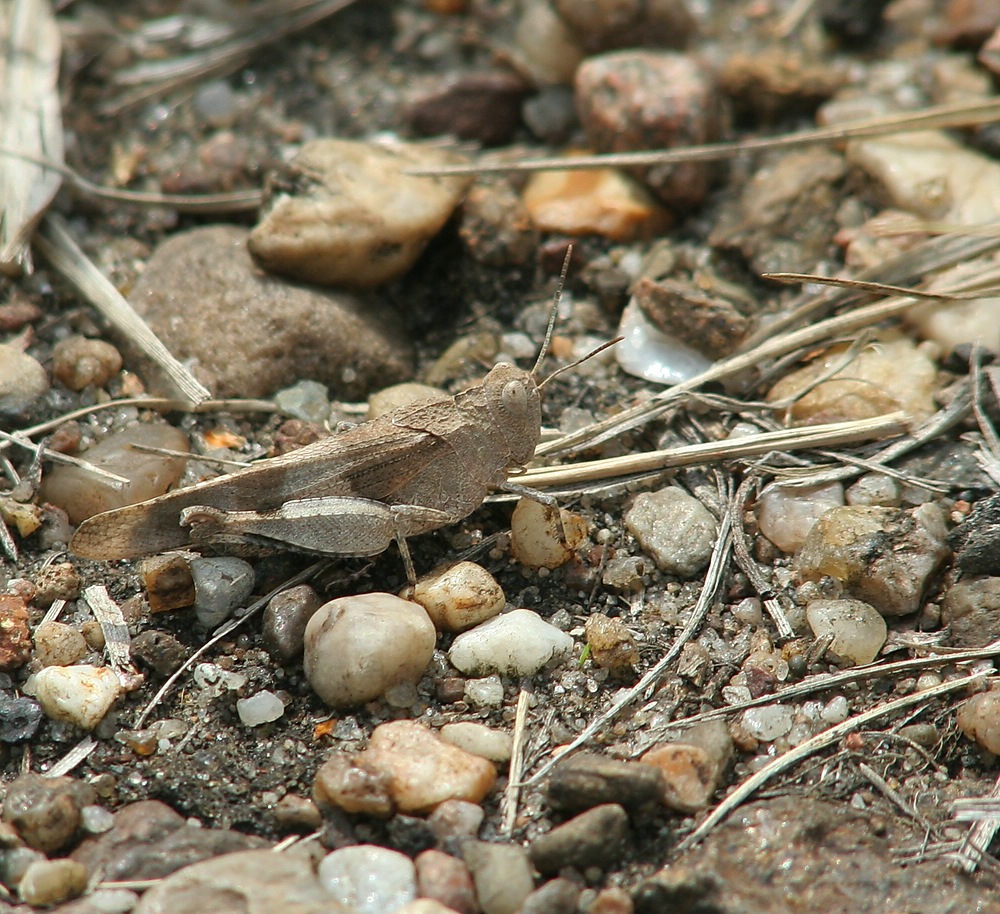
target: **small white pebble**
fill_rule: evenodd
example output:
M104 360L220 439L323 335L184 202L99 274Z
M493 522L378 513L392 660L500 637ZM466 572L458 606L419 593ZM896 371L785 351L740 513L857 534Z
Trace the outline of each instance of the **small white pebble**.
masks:
M491 673L519 676L533 675L550 662L565 658L572 651L574 644L572 637L544 621L539 615L527 609L519 609L500 616L456 637L449 653L449 659L456 668L467 675L481 676Z
M815 600L807 606L807 620L816 638L834 636L829 648L832 653L853 664L866 664L875 659L887 639L887 628L884 618L869 604L855 600Z
M504 696L504 691L500 676L493 675L479 679L473 679L466 682L464 692L466 700L475 707L488 708L497 708L503 704Z
M254 695L244 699L237 700L236 709L241 721L245 726L254 727L277 720L283 715L285 707L280 698L269 690L261 690Z
M830 508L844 504L844 490L839 482L810 487L769 486L758 500L756 512L759 530L773 543L786 552L793 553L801 547L814 523Z
M35 696L46 715L52 719L68 722L87 730L92 730L98 725L122 691L122 685L116 673L110 667L96 667L89 665L78 665L66 667L46 667L34 675L25 686L24 691Z
M390 914L416 898L417 891L415 866L409 857L399 852L372 845L357 845L333 851L320 862L317 873L321 885L331 898L356 914Z

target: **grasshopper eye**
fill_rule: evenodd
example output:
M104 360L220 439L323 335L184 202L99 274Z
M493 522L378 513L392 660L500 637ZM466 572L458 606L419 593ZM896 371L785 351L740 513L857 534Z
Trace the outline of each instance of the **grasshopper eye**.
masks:
M515 381L510 381L504 385L501 391L501 404L505 411L519 415L525 414L528 406L528 396L526 388L521 382Z

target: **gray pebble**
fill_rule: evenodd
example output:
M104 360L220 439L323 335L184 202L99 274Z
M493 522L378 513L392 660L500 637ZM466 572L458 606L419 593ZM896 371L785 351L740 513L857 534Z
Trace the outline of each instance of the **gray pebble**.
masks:
M303 584L284 591L270 600L264 612L262 626L262 634L265 646L276 659L285 664L292 662L302 655L306 625L313 615L324 602L309 585Z
M37 702L25 697L19 696L7 691L0 691L0 742L9 743L20 742L31 738L37 731L43 716L43 712Z
M562 810L580 810L608 803L618 803L630 810L659 803L663 791L663 775L658 769L640 763L615 760L592 753L578 753L555 766L548 787L548 800L554 808Z
M472 873L479 901L483 914L514 914L534 888L531 864L526 851L521 846L512 844L499 844L470 840L463 845L462 854Z
M130 653L133 660L151 668L164 677L174 672L188 656L188 650L175 637L161 630L147 629L136 636L131 642Z
M190 562L196 595L194 607L199 623L207 628L214 628L226 620L236 608L244 604L253 591L255 581L253 567L247 562L236 557L198 558Z
M10 785L3 803L3 820L16 828L20 836L29 846L46 853L52 853L65 847L74 836L81 822L81 809L96 802L96 795L93 788L83 782L67 777L46 778L29 772L20 776Z
M363 301L346 293L312 289L262 274L248 255L246 230L224 225L199 228L173 236L155 251L129 299L176 356L197 361L203 377L219 396L263 397L305 378L327 385L337 397L359 401L374 387L405 380L412 372L412 350L399 328L399 317L384 304Z
M15 417L21 415L33 404L49 391L49 380L44 368L37 360L23 352L17 346L10 344L0 344L0 416Z
M326 385L312 380L305 379L274 394L272 398L279 411L290 417L313 423L322 424L330 417L330 403Z
M0 882L11 889L16 888L29 866L37 861L44 860L44 855L38 851L27 847L12 847L0 854Z
M613 803L600 805L578 815L532 842L529 851L534 866L543 874L554 874L565 867L574 867L581 871L590 866L597 866L605 869L619 861L624 851L628 833L628 815L621 805Z
M580 897L580 887L568 879L562 878L557 878L548 881L530 894L525 900L518 914L576 914L578 901Z

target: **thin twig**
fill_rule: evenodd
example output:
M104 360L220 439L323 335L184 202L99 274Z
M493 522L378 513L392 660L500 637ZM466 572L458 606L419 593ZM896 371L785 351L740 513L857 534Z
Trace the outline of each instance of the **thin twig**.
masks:
M513 729L512 751L508 776L508 781L503 800L503 817L500 833L508 838L512 835L520 796L520 781L523 768L527 715L530 702L530 692L522 687L519 693Z

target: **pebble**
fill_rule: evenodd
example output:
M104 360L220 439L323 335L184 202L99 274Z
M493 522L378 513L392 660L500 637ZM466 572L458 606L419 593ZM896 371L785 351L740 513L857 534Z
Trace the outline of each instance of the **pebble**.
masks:
M406 118L416 135L429 136L450 135L486 146L500 145L509 142L520 121L521 104L530 91L530 87L524 79L509 71L493 70L461 72L438 81L434 87L424 91L411 104Z
M188 657L188 649L172 635L167 632L154 629L146 629L133 638L130 644L130 655L135 662L152 669L161 676L170 676Z
M89 834L101 834L110 830L114 824L114 817L110 810L103 806L92 804L81 809L81 827Z
M414 382L405 382L388 386L376 391L369 396L367 418L370 421L402 407L451 399L446 391L438 387Z
M70 666L81 660L88 653L88 646L82 633L74 626L54 621L43 621L36 627L33 635L34 647L34 658L42 667L55 666Z
M557 568L569 561L586 539L589 529L585 518L560 508L558 519L555 511L533 499L522 497L517 503L511 517L511 550L514 557L520 564L530 568ZM560 534L560 517L565 540Z
M669 486L652 493L639 493L624 516L624 524L661 571L684 578L692 576L707 566L714 546L718 527L716 520L699 500L675 486Z
M13 594L1 594L0 599L0 670L5 671L15 670L27 663L31 656L32 644L27 606L22 598Z
M378 818L388 818L394 814L393 802L389 792L389 780L386 772L370 770L365 766L363 758L349 756L343 753L335 753L318 770L313 782L312 800L320 810L339 809L351 814L361 814Z
M814 523L830 508L844 505L845 500L843 486L839 481L810 487L769 485L757 501L756 514L759 531L780 549L793 554L802 546Z
M18 885L18 894L25 903L40 907L49 907L79 896L85 890L88 880L87 869L75 861L67 859L35 861L29 865Z
M690 728L676 741L651 747L640 759L642 763L654 766L662 772L664 783L662 801L665 806L685 814L691 814L707 807L720 785L724 771L733 754L733 741L723 721L709 721Z
M599 153L626 152L644 149L668 149L676 146L699 145L712 141L718 134L717 92L707 67L690 56L666 51L626 50L592 56L581 63L574 76L577 110L591 146ZM708 190L710 170L705 163L685 163L671 167L654 166L636 170L643 180L666 205L682 210L695 207L702 202Z
M814 524L795 560L796 573L802 581L818 581L826 575L840 582L844 596L870 603L882 616L902 616L920 609L922 595L929 581L949 555L944 516L938 505L927 503L909 511L878 507L841 507L830 509Z
M49 391L49 383L48 376L44 368L36 359L25 353L16 344L0 344L0 417L17 418L21 416Z
M901 502L900 484L893 478L883 473L873 472L864 474L846 490L844 499L847 504L863 506L869 505L891 507L898 507Z
M470 839L462 846L462 854L472 873L478 900L482 914L514 914L534 888L531 864L524 848L515 844L494 844Z
M304 379L275 393L272 398L278 411L294 419L321 425L330 417L330 402L326 385L313 380Z
M538 244L538 233L520 196L509 181L496 177L489 180L480 180L471 187L462 206L459 233L466 250L475 261L491 267L524 266L533 261Z
M499 676L494 675L478 679L471 679L466 682L464 688L464 697L473 707L482 708L498 708L504 703L504 689L503 684Z
M0 857L0 882L12 889L16 888L29 866L36 862L45 860L45 856L39 852L26 847L11 847L6 849Z
M869 604L856 600L814 600L807 605L807 620L816 639L832 636L829 651L851 665L867 664L875 659L887 639L887 627L884 618Z
M659 803L663 793L663 775L658 769L640 763L610 759L594 753L581 752L559 762L554 768L547 789L548 799L553 808L565 811L576 811L610 803L616 803L633 810Z
M791 708L778 704L774 704L746 709L740 717L740 723L744 731L755 739L764 742L771 742L788 733L791 729L794 722L794 713Z
M463 632L498 615L506 605L506 598L500 585L486 569L472 562L459 562L436 570L418 580L414 586L405 588L400 596L422 606L438 631Z
M696 32L696 22L683 0L565 0L553 0L553 6L557 14L568 26L585 51L590 54L621 48L644 46L663 48L682 48Z
M199 624L212 630L228 619L238 607L245 606L254 589L255 579L253 567L244 559L228 556L206 558L202 557L193 559L190 564L195 593L194 609Z
M195 586L190 563L187 557L174 553L149 557L142 560L139 566L139 574L148 600L150 611L155 613L193 606L196 597Z
M636 180L614 168L536 172L529 179L522 196L525 208L537 231L570 235L597 235L622 243L651 238L663 234L673 221L668 211Z
M599 666L615 674L631 674L639 661L638 645L633 635L619 618L608 617L602 613L594 613L588 617L585 623L585 634L590 650L590 658Z
M428 849L419 854L415 859L418 894L422 897L435 900L458 914L477 914L479 909L476 897L475 888L469 868L463 860L439 850Z
M925 351L910 339L885 340L864 349L847 364L842 365L848 345L832 346L822 355L811 360L807 366L787 374L772 387L767 396L768 403L777 403L797 397L786 413L796 425L807 425L870 418L902 410L910 421L924 421L936 411L934 396L937 389L937 366Z
M521 16L515 29L515 46L513 61L519 70L523 72L537 85L541 86L570 84L584 54L568 26L554 11L548 0L527 0L521 7Z
M220 855L266 846L267 842L262 839L226 829L209 828L187 823L183 817L162 802L154 800L144 800L124 805L114 815L114 825L111 830L86 839L73 851L72 856L92 873L100 871L107 882L162 878L190 864Z
M279 593L269 601L264 611L261 629L264 644L270 653L283 664L291 664L303 654L305 632L308 622L324 603L313 588L307 584L302 584Z
M363 302L353 295L300 286L260 273L248 254L246 230L232 226L207 226L176 234L156 248L129 299L177 358L196 361L202 378L219 397L265 397L304 378L326 385L336 398L361 400L371 389L402 380L412 374L412 353L394 311L380 301Z
M326 603L310 618L305 631L304 670L311 686L329 706L338 707L354 705L379 697L390 687L401 682L414 682L422 676L433 654L436 638L434 626L421 606L390 594L372 593L340 598Z
M462 158L430 146L402 143L387 145L323 138L306 143L281 174L271 178L260 221L249 237L249 250L265 269L305 281L350 288L372 288L404 275L450 217L471 181L465 177L417 177L404 174L408 169L459 164Z
M950 630L949 645L962 648L974 648L983 647L1000 638L1000 576L964 578L952 584L947 590L941 605L941 623Z
M527 99L522 107L522 119L533 135L547 145L556 146L567 142L578 124L574 103L572 89L562 85L541 86L536 94Z
M318 879L329 896L347 909L358 914L393 914L399 907L416 899L416 872L413 862L405 855L389 849L372 845L357 845L336 850L324 857L318 868Z
M522 905L519 914L577 914L579 900L581 892L580 887L570 880L565 878L558 878L549 880L529 894Z
M207 910L248 914L272 914L279 911L289 914L347 914L347 910L338 906L320 884L307 856L294 853L277 854L264 849L227 853L186 866L155 884L145 892L132 914L204 914Z
M449 652L449 659L453 666L466 675L480 677L493 673L520 677L533 675L550 663L559 663L570 654L574 646L573 638L543 620L538 614L526 609L517 609L493 619L457 636Z
M13 825L21 839L32 848L47 854L58 852L71 842L80 826L82 809L96 801L96 795L92 787L83 782L67 777L48 778L31 773L21 775L9 785L3 803L2 817L4 822Z
M311 800L288 792L274 806L272 813L275 823L283 830L306 832L314 832L322 826L323 820L321 812L316 804Z
M1000 693L993 691L976 694L961 705L957 712L957 724L965 735L993 754L1000 755Z
M269 690L262 690L247 698L238 699L236 703L237 714L244 726L255 727L278 720L284 714L285 704L279 697Z
M446 724L441 728L441 738L446 742L472 754L500 764L510 763L513 740L511 733L494 729L486 725L470 721L463 721Z
M74 600L79 596L81 585L81 579L74 565L68 562L54 562L44 566L36 575L34 579L35 591L33 598L35 605L46 609L59 599L68 600Z
M594 807L574 817L532 841L529 850L531 859L537 870L544 875L556 874L565 867L573 867L581 871L592 866L607 869L619 862L624 853L628 836L628 815L621 805L610 803Z
M122 369L122 357L117 348L110 343L97 339L90 339L80 336L70 336L58 342L53 349L53 377L72 391L80 391L89 386L102 387Z
M462 842L469 838L475 838L486 814L480 805L467 801L455 799L450 799L442 802L432 811L427 820L439 848L451 853L459 853Z
M956 554L956 563L961 573L969 575L1000 575L1000 494L994 494L975 503L969 515L949 533L948 542Z
M43 716L42 709L38 703L30 699L5 690L0 690L0 742L9 743L21 742L30 739L37 731Z
M387 776L391 798L400 812L425 815L446 800L463 800L477 804L490 792L496 780L496 769L489 761L444 742L434 731L415 721L401 720L380 724L373 732L367 749L355 757L355 762L372 772Z
M36 698L45 714L51 719L71 723L86 730L93 730L102 720L123 690L117 674L109 667L97 667L87 664L70 666L53 666L47 667L34 674L24 685L24 691Z

